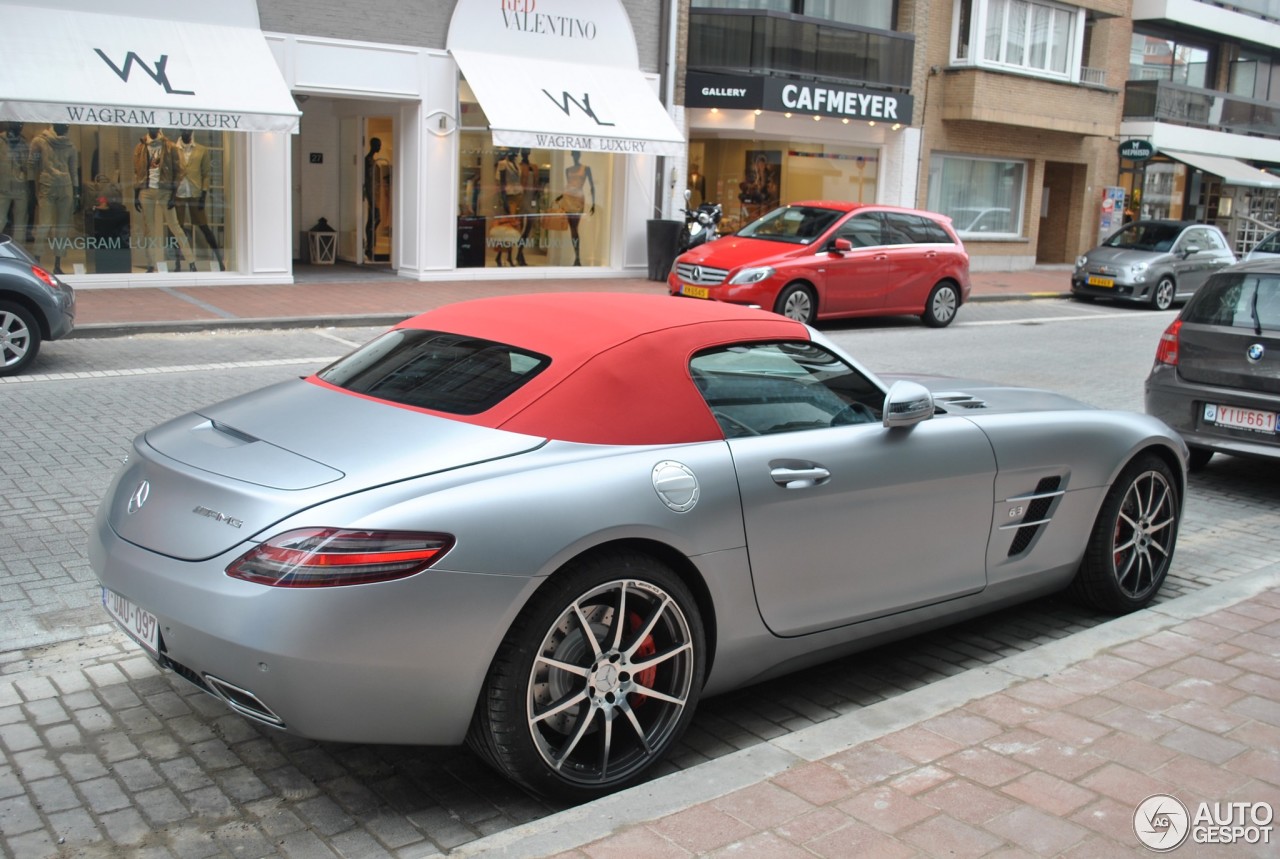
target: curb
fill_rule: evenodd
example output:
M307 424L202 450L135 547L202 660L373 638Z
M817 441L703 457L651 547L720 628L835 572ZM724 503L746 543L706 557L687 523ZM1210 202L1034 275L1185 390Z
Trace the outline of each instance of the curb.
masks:
M140 334L193 333L222 330L263 330L295 328L390 327L423 311L346 315L329 315L309 317L270 317L174 321L123 322L117 323L91 323L78 326L63 339L100 339L124 337ZM1007 302L1048 299L1070 299L1069 293L1053 292L970 295L969 303Z

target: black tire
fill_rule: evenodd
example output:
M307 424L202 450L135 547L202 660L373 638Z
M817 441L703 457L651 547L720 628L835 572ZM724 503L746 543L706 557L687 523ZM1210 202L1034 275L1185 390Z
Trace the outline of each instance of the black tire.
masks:
M937 328L945 327L953 321L961 303L958 291L954 284L947 282L942 282L934 286L927 300L921 319L926 326Z
M41 331L35 318L25 307L12 302L0 301L0 376L14 375L23 372L35 359L39 351L42 341Z
M1166 274L1161 277L1153 289L1150 301L1153 309L1162 311L1167 310L1173 305L1176 295L1176 284L1172 276Z
M546 583L517 617L495 656L468 734L468 745L501 773L537 793L578 803L638 783L685 732L699 700L705 665L705 631L690 590L673 571L648 555L629 551L602 554L579 560Z
M1128 465L1107 493L1092 530L1083 562L1072 584L1072 593L1096 608L1111 613L1122 614L1142 608L1154 598L1166 576L1172 560L1181 513L1181 503L1174 474L1163 460L1152 454L1142 454Z
M818 304L816 295L811 288L803 284L789 284L781 290L774 306L774 311L779 314L806 324L812 324L816 321Z
M1189 470L1194 471L1198 471L1206 467L1209 462L1214 455L1214 451L1206 448L1191 447L1189 450L1190 454L1189 459Z

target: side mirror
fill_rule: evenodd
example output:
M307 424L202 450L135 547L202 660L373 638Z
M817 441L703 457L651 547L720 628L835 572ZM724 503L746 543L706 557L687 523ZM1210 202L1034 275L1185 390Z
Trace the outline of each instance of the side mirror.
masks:
M834 238L828 247L829 252L842 254L852 251L853 247L851 242L847 239L841 238Z
M885 427L909 427L932 417L935 409L933 399L929 390L920 384L900 379L892 385L885 399L883 411L883 423Z
M691 197L691 189L685 189L684 194L684 198L687 204Z
M1190 243L1184 247L1182 254L1183 258L1188 257L1199 252L1203 249L1198 244Z

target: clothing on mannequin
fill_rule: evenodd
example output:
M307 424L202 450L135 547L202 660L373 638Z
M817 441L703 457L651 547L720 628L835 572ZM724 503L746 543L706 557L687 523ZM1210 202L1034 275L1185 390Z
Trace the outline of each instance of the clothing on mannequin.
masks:
M594 215L596 206L594 181L590 167L580 163L581 152L574 149L571 153L573 164L565 169L565 177L566 187L559 199L566 214L575 259L572 265L581 266L580 249L579 222L584 212ZM584 189L589 188L591 196L590 209L586 210Z
M179 222L199 229L216 258L220 271L226 270L216 236L209 225L205 211L206 197L210 189L212 168L211 159L207 148L194 140L192 130L185 129L180 132L180 139L176 146L179 157L180 173L176 190L176 206ZM194 232L190 239L194 243Z
M517 263L522 266L527 265L524 255L524 249L528 246L529 238L533 228L539 204L538 197L540 189L539 168L529 161L530 149L522 149L520 155L519 171L520 185L523 190L520 208L520 213L524 215L517 257Z
M29 205L32 194L32 184L30 174L30 146L22 133L24 124L20 122L8 122L4 134L0 136L0 232L4 232L12 210L12 230L10 234L21 243L25 244L27 240Z
M29 174L35 179L38 206L36 236L34 251L37 261L52 242L54 249L54 274L61 274L60 262L63 251L69 244L72 215L80 209L80 193L79 156L69 136L69 124L56 124L35 137L31 144Z
M364 160L363 198L366 208L365 239L364 255L366 260L370 262L374 261L375 232L381 221L381 212L377 206L376 193L377 156L382 147L380 138L370 137L369 148Z
M181 164L177 146L157 128L149 128L134 149L134 208L143 215L147 265L146 271L153 272L167 260L166 250L169 243L166 234L166 229L177 239L182 259L187 260L190 270L195 271L194 255L175 211L177 186L181 173Z

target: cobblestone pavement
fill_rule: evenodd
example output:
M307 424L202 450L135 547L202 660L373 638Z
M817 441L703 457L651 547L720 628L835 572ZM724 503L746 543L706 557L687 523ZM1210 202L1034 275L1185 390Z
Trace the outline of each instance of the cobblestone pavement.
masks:
M84 377L75 353L65 353L65 378L5 386L0 393L27 429L0 460L0 617L11 645L0 656L0 846L10 856L413 856L481 849L501 832L523 833L525 824L556 826L561 809L531 798L492 774L465 750L342 745L289 738L246 721L171 674L163 674L103 621L82 549L88 520L129 436L177 412L305 369L363 339L358 331L256 335L251 339L210 336L196 363L165 362L173 348L153 335L122 341L67 341L106 367ZM1075 640L1104 619L1061 599L1047 599L709 700L663 772L695 779L709 761L731 762L860 713L885 711L886 703L981 674L1007 658L1028 658L1046 646ZM1279 555L1273 520L1280 467L1225 458L1193 478L1175 567L1160 604L1265 568ZM873 326L848 333L866 345L882 344L887 363L894 332ZM112 349L144 361L113 365L102 356ZM168 369L131 378L122 371L139 366ZM587 855L618 855L615 845Z

